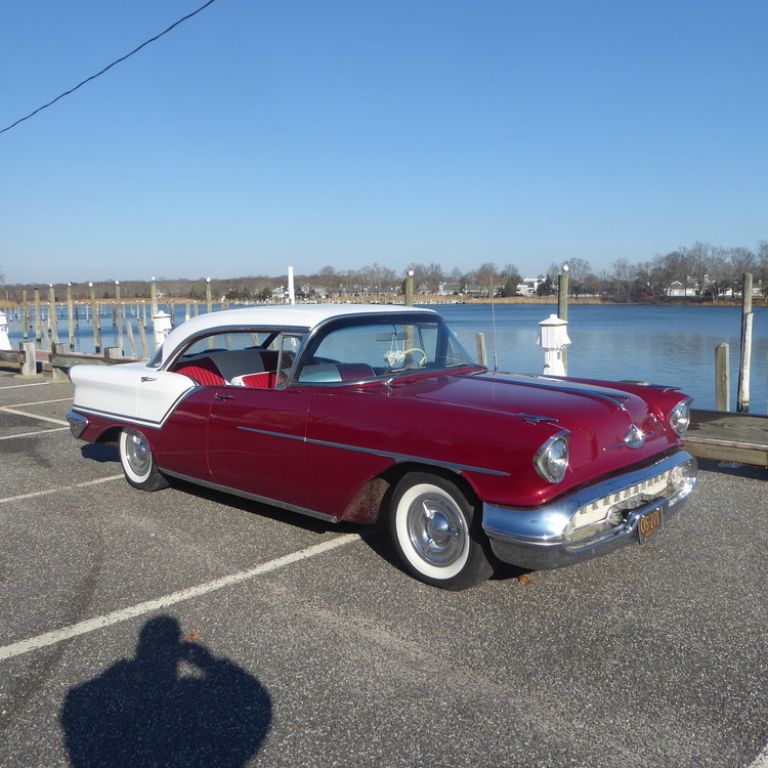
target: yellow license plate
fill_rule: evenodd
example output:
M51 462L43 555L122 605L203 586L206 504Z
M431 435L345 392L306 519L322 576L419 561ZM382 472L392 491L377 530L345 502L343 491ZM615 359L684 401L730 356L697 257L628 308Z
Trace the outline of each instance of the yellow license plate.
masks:
M661 530L663 526L663 505L659 505L648 512L639 519L637 527L638 539L641 544L646 541Z

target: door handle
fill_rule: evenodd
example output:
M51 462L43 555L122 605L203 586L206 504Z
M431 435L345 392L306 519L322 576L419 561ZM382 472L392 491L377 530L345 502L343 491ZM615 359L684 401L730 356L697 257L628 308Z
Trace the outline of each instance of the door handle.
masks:
M153 382L157 380L156 377L144 376L142 376L140 380L142 383L149 382Z
M234 396L230 394L226 394L218 393L218 391L215 395L215 400L221 401L225 400L229 400L233 399Z

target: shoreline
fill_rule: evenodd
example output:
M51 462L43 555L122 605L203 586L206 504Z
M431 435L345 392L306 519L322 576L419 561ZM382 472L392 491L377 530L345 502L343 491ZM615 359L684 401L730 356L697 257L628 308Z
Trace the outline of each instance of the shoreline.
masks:
M619 301L608 298L584 297L569 297L568 305L602 305L659 307L678 306L728 308L741 308L742 302L740 297L730 300L708 301L696 297L641 301ZM463 297L429 294L414 297L416 305L479 305L492 304L551 305L558 306L558 296L524 297ZM296 303L319 304L403 304L401 296L380 295L382 296L348 296L344 298L322 299ZM161 305L204 305L206 301L187 297L163 297L156 302ZM15 310L21 308L21 302L0 299L0 310ZM122 305L148 304L152 300L148 297L127 299L123 298L118 302ZM768 299L761 297L753 297L752 302L753 308L768 308ZM247 306L276 305L282 302L233 302L226 303ZM101 306L109 306L119 303L113 298L103 298L96 301ZM79 306L90 306L92 302L88 299L74 299L73 304ZM48 301L41 299L40 305L48 308ZM57 301L56 306L66 306L66 301ZM215 306L220 306L222 302L214 302ZM33 302L27 301L28 306L33 306Z

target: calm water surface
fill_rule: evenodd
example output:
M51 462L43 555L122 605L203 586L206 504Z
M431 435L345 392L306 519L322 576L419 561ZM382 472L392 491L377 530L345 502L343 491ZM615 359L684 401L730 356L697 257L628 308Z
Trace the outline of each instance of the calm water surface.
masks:
M680 386L695 399L695 407L714 408L714 349L720 342L729 341L731 365L731 409L735 410L741 319L741 308L625 305L572 305L569 309L569 334L572 341L568 354L569 375L611 379L634 379ZM446 319L469 351L475 353L475 333L485 332L488 354L492 362L494 345L500 370L540 373L543 367L543 351L537 347L538 323L556 309L550 305L438 305L433 307ZM751 377L751 412L764 414L767 410L768 309L755 309ZM78 352L93 352L91 325L81 321L76 341ZM102 319L102 346L113 346L115 342L111 311L104 311ZM20 325L11 318L11 339L15 345L21 338ZM59 336L66 339L66 318L59 317ZM184 320L184 306L175 307L177 323ZM134 335L138 346L140 337L135 330Z
M731 409L735 410L741 319L741 308L623 305L571 305L569 309L569 333L572 343L568 352L569 375L613 379L637 379L655 383L679 385L694 398L696 408L714 408L715 399L714 349L722 341L730 343L731 383ZM493 312L496 318L496 346L499 369L539 373L543 367L543 351L537 347L538 322L546 318L556 308L539 305L456 305L436 307L455 330L466 347L475 352L475 331L485 331L489 359L493 348ZM751 378L751 412L766 414L766 363L768 356L768 309L758 308L754 315Z

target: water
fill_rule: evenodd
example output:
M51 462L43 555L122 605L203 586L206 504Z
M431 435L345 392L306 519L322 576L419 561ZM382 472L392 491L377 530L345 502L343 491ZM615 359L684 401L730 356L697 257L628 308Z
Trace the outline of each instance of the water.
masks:
M742 308L734 307L607 305L570 305L568 333L572 342L568 351L568 373L573 376L613 379L633 379L680 386L693 397L697 408L715 408L714 348L723 341L730 344L731 408L735 410ZM507 305L450 305L436 307L469 350L474 352L476 331L485 331L489 360L492 365L493 333L492 314L496 315L496 345L499 369L540 373L543 367L543 351L537 347L538 323L556 309L547 305ZM751 412L765 414L767 410L768 309L754 309L751 378Z
M680 386L695 399L696 408L714 408L715 402L714 349L722 341L730 343L731 408L735 409L741 321L741 307L611 305L571 305L569 309L569 334L572 341L568 354L569 375L611 379L633 379ZM500 370L540 373L543 367L543 351L537 347L538 323L556 309L552 305L500 304L494 305L438 305L434 307L448 322L470 353L475 353L475 333L485 332L488 354L491 365L495 347ZM751 376L751 412L763 414L767 412L768 309L759 308L755 310ZM77 352L93 352L92 330L81 307L81 322L76 338ZM110 308L104 308L102 316L102 347L116 346L116 336ZM15 346L22 337L18 320L11 316L11 341ZM66 339L66 317L59 315L59 338ZM185 306L177 305L174 310L176 324L184 320ZM133 316L135 343L140 350L140 341ZM135 315L135 307L128 307L129 315ZM494 342L493 313L496 317Z

